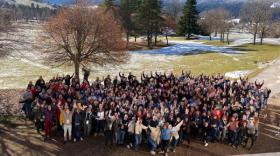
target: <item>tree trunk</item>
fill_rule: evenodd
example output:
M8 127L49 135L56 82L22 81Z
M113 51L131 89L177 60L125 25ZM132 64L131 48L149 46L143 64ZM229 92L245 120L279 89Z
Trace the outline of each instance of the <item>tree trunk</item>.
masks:
M227 32L227 43L230 44L229 41L229 32Z
M76 74L79 78L79 73L80 63L77 61L74 62L75 68L75 76Z
M127 43L126 47L127 46L128 49L129 43L129 37L130 35L128 30L126 36Z
M256 45L256 40L258 31L258 27L256 23L254 31L254 39L253 44Z
M253 44L256 45L256 39L257 33L255 31L254 35Z
M210 41L212 40L211 33L210 33L209 37Z
M155 37L154 44L156 47L157 43L157 33L155 33Z
M264 28L262 28L261 33L261 45L263 45L264 32Z
M166 32L166 44L169 45L168 36Z
M134 36L135 40L133 41L137 42L137 36Z
M187 35L187 39L190 39L191 34L189 32Z
M217 37L217 31L215 31L214 37Z
M147 45L150 49L151 47L151 38L150 34L147 34L147 44L149 45Z

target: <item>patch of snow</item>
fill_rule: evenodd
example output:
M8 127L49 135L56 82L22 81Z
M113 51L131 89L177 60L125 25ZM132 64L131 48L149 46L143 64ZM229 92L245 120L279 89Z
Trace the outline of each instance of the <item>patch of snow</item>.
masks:
M225 77L231 78L235 79L241 77L245 77L251 73L253 71L248 70L245 70L241 71L237 71L229 72L225 73Z
M245 39L238 39L231 43L233 44L229 45L230 46L239 46L241 45L253 43L253 38L249 38ZM264 38L263 43L268 44L280 45L280 38ZM259 43L260 43L260 39L256 39L256 42Z
M146 50L142 50L134 51L131 53L148 54L154 54L173 55L180 55L197 54L205 52L214 52L226 54L240 54L241 52L234 50L228 47L224 47L207 45L202 43L195 42L189 41L171 41L170 43L175 45L173 45L168 47L160 48L162 49Z
M236 61L241 61L237 58L233 57L233 60Z

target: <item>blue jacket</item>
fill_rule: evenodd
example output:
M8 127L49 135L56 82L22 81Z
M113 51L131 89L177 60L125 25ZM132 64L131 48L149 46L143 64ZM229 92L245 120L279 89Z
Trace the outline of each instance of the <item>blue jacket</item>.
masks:
M170 140L171 138L171 134L172 130L170 129L163 129L161 133L161 139L164 140Z

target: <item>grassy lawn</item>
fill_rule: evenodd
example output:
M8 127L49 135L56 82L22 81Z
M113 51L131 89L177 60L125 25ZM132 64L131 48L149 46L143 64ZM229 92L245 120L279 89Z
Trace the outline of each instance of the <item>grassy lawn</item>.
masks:
M212 41L208 40L204 40L204 42L203 43L208 45L219 46L224 46L231 45L226 42L222 42L215 40L210 40Z
M280 46L274 45L253 45L249 44L244 46L234 47L234 49L241 51L246 53L240 54L226 55L214 53L209 53L198 55L186 56L173 63L178 64L185 64L188 69L192 70L194 74L204 73L211 74L223 73L232 71L241 70L253 70L249 77L253 77L263 70L258 68L258 64L267 63L278 58L280 55ZM175 68L176 73L178 73L182 70L179 68Z

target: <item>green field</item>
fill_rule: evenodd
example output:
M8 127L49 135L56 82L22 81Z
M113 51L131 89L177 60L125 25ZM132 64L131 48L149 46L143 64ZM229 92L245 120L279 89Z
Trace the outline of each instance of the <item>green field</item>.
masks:
M250 77L254 76L260 72L263 68L260 67L261 64L265 64L270 62L276 59L280 56L280 45L253 45L249 44L241 46L234 47L234 49L244 52L244 54L240 54L226 55L214 53L209 53L197 55L187 56L182 58L176 62L173 63L180 64L184 64L196 74L203 73L212 74L223 73L232 71L243 70L252 70L253 72L249 75ZM180 73L180 69L176 68L175 71ZM211 43L215 43L214 41Z

